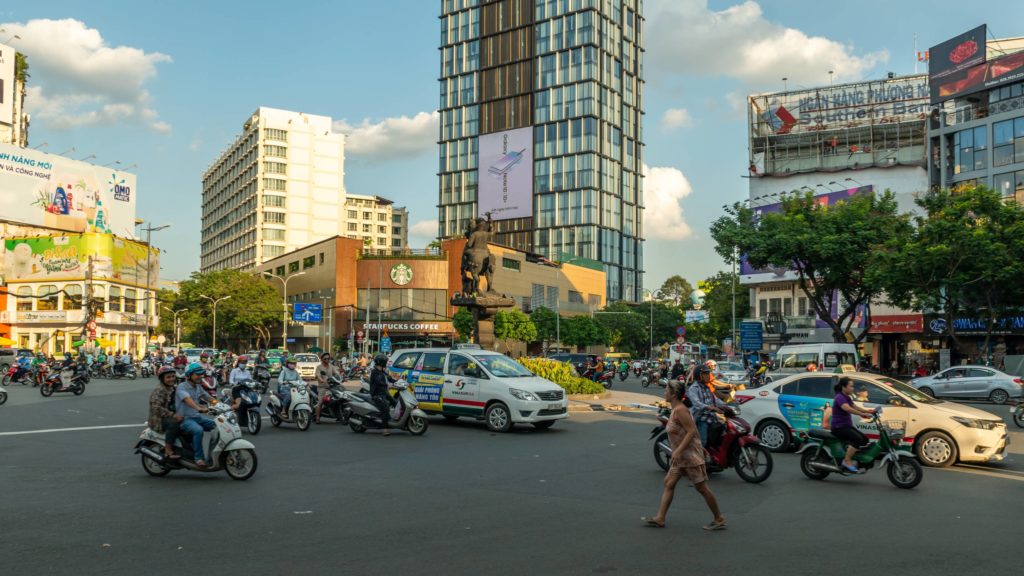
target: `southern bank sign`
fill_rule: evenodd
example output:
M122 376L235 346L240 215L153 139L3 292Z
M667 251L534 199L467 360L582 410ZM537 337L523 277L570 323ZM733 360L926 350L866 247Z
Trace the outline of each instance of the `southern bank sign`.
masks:
M978 317L958 317L953 319L952 324L954 333L967 335L974 334L983 334L987 332L989 319ZM1012 316L1004 316L994 320L992 332L996 334L1024 333L1024 315L1014 315ZM929 330L936 334L944 334L949 332L949 325L945 318L939 317L933 317L927 323Z

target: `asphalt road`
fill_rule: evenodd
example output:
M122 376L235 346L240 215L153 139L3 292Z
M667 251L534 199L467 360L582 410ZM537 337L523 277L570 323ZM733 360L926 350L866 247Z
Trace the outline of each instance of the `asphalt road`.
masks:
M927 469L921 486L909 492L891 486L883 473L815 482L802 477L794 454L776 455L774 474L764 485L745 484L731 471L713 477L712 486L730 523L727 532L707 533L699 528L710 519L701 499L681 482L665 529L642 528L637 518L656 511L663 475L653 460L648 436L654 417L645 413L576 413L547 432L524 427L505 435L490 434L479 422L433 420L425 436L358 434L331 422L308 430L266 427L253 439L259 458L259 472L248 482L234 482L225 475L176 472L162 478L147 477L132 449L147 411L147 397L156 380L93 382L84 397L60 395L44 400L34 388L10 387L11 400L0 408L0 508L6 552L0 570L6 576L49 574L159 574L207 572L258 574L599 574L712 573L813 574L865 571L906 574L1009 573L1020 568L1012 544L1019 540L1020 495L1024 493L1024 457L1017 453L1000 466ZM78 430L24 433L69 428Z

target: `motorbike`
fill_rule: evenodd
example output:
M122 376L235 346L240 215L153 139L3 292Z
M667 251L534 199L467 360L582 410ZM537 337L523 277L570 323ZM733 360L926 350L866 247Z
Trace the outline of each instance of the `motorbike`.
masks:
M148 360L143 360L140 364L139 372L143 378L147 378L152 377L155 373L152 363Z
M179 365L174 367L176 378L179 383L185 381L185 376L186 366Z
M821 429L809 429L806 442L796 453L802 454L800 462L801 471L810 479L824 480L831 472L846 476L863 474L874 467L875 463L886 466L887 475L891 483L898 488L911 489L917 486L923 478L923 469L910 451L900 446L904 437L906 423L898 421L882 422L881 417L882 410L878 410L871 416L871 422L877 427L879 438L858 451L852 459L858 468L858 472L850 472L840 466L846 450L845 442L833 436L830 431Z
M268 365L256 365L255 368L254 378L258 384L261 394L265 394L268 392L271 379L271 373Z
M247 412L247 418L246 431L251 434L256 435L261 429L261 417L262 396L259 390L259 384L252 380L246 380L236 384L235 387L241 387L239 394L242 402L236 412L243 410ZM226 387L221 390L221 401L229 404L233 403L233 387Z
M287 391L290 395L290 402L287 412L283 412L283 404L277 394L270 394L266 410L269 415L273 426L278 427L283 422L295 423L300 430L304 431L308 429L312 420L312 410L309 391L307 385L301 381L287 382Z
M750 483L759 483L764 481L771 475L773 468L773 459L770 451L760 444L759 438L753 434L751 425L739 417L740 409L736 407L725 407L724 411L726 418L720 439L716 443L709 441L713 446L707 449L706 465L709 473L721 472L730 467L734 469L741 479ZM667 434L666 427L671 411L667 408L661 408L658 415L659 425L652 430L650 439L654 440L654 457L659 466L666 471L670 468L672 451Z
M345 380L350 380L359 379L366 375L366 368L357 365L353 365L349 370L345 376Z
M409 385L403 380L399 380L388 387L396 402L386 415L381 414L368 391L365 383L360 392L341 391L343 416L340 422L347 423L353 432L362 433L371 428L378 429L383 428L383 418L387 416L389 428L406 430L414 435L422 435L428 430L429 422L425 413L418 408L418 402Z
M21 369L19 365L16 363L11 365L7 372L4 375L2 379L2 384L5 385L16 384L27 385L32 382L32 373L31 369ZM18 375L19 369L22 373L19 377Z
M156 432L147 427L143 430L135 447L135 454L141 454L141 465L147 473L153 476L164 476L174 470L189 470L208 473L223 470L234 480L246 480L255 474L257 467L257 459L254 444L242 438L241 431L237 423L237 419L229 404L217 403L209 408L208 415L215 421L216 427L212 430L204 433L204 452L207 456L207 466L201 468L196 465L191 447L191 437L183 433L174 446L174 451L181 455L181 459L169 459L164 457L165 434L161 432Z
M1024 401L1020 401L1011 407L1012 418L1015 424L1019 427L1024 428Z
M109 377L113 379L126 378L133 380L137 378L138 374L134 364L119 363L114 365L110 372Z
M89 381L89 376L87 368L75 365L74 366L56 371L46 379L40 387L40 392L43 397L50 397L55 393L70 392L77 396L84 393L86 385Z
M324 390L322 398L321 417L327 416L333 418L341 423L344 418L344 403L343 392L345 391L339 378L331 376L327 382L327 389Z
M618 372L618 376L620 381L625 381L629 373L628 369L625 371L620 371Z
M3 405L7 400L8 394L6 388L1 385L0 386L0 405Z
M640 366L638 366L633 369L634 374L636 377L640 377L643 372L643 368Z

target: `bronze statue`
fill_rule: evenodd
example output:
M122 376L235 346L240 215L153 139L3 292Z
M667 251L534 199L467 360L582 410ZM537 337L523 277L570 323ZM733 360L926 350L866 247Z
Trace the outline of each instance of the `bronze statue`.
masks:
M487 293L495 293L493 282L493 258L489 251L488 244L492 238L490 212L486 220L478 217L470 223L465 234L468 240L462 257L461 270L464 296L480 294L480 277L486 278Z

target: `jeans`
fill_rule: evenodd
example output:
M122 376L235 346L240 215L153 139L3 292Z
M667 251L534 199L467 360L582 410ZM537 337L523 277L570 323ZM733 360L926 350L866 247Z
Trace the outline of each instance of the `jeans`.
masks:
M392 397L386 393L372 396L373 402L377 408L381 416L382 423L384 428L388 428L390 419L390 408L392 404Z
M203 447L203 441L204 431L209 431L215 429L215 424L213 420L202 416L193 416L182 421L180 427L182 431L192 435L192 446L195 460L204 460Z
M701 442L703 446L707 446L708 436L708 432L710 424L709 422L702 420L697 420L696 424Z
M291 394L290 390L279 390L277 393L278 398L281 400L282 406L281 410L282 414L288 414L291 400Z
M170 448L172 453L174 450L174 445L180 434L180 430L181 424L173 417L169 418L162 418L161 422L165 436L165 444Z

